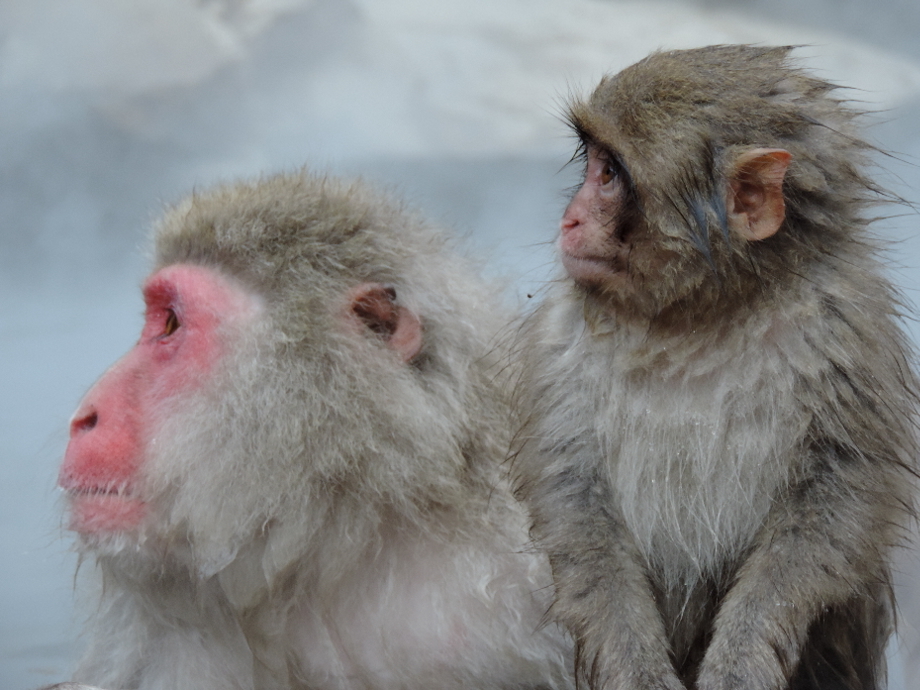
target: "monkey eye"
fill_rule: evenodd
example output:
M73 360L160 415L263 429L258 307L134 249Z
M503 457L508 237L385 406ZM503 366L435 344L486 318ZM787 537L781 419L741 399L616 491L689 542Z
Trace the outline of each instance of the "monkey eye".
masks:
M167 309L167 317L164 326L162 336L167 337L173 334L180 327L180 323L173 309Z
M609 161L604 161L600 173L600 184L604 186L610 183L618 176L619 172L618 167L613 163Z

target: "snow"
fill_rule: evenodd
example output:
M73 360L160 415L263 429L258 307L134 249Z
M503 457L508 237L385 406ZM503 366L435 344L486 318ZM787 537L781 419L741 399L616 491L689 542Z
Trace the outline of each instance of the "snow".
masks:
M906 38L874 45L858 37L879 22L886 3L851 2L816 31L812 17L822 0L802 0L783 14L764 15L760 3L581 0L224 0L6 0L0 4L0 444L0 550L5 556L0 604L0 688L22 690L67 678L80 648L73 595L75 560L62 524L55 479L70 413L93 380L133 342L141 325L138 285L145 272L145 230L164 204L214 181L303 165L367 178L406 196L426 213L466 234L489 274L509 276L510 292L522 299L547 279L553 259L549 245L573 171L561 170L573 145L558 117L565 95L587 91L603 73L617 70L655 49L740 41L807 45L797 53L824 76L857 88L853 94L884 114L874 134L881 146L905 155L881 161L889 172L882 181L915 200L920 174L914 162L920 154L920 63ZM915 553L906 553L901 567L902 637L892 645L892 690L901 690L920 668L920 568ZM914 214L886 222L898 278L912 300L920 283L920 247Z

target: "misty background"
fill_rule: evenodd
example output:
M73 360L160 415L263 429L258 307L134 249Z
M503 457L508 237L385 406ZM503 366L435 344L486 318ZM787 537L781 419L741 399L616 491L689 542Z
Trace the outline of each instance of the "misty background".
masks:
M552 238L577 170L563 169L574 145L559 117L566 94L588 92L605 72L619 70L653 50L727 42L804 45L796 55L823 76L857 89L847 93L875 112L870 139L895 155L880 157L879 181L914 203L920 198L920 4L913 0L688 0L684 2L593 0L67 0L0 0L0 563L0 689L24 690L68 678L79 652L82 614L73 607L75 558L63 525L55 474L67 440L67 420L80 398L102 371L134 343L143 319L138 287L146 271L146 230L165 205L214 182L308 165L314 169L363 177L408 199L414 206L463 235L488 276L508 276L508 299L520 304L553 273ZM899 555L900 634L890 645L891 690L920 688L920 562L915 549ZM912 302L920 302L920 215L908 206L877 229L894 240L889 257L894 278ZM920 341L920 326L910 321L908 331Z

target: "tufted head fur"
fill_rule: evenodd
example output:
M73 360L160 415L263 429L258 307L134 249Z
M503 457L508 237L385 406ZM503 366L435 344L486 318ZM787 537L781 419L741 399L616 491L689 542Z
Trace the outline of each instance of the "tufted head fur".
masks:
M835 96L837 87L800 69L790 57L790 47L719 45L696 49L656 53L613 76L605 77L587 100L576 100L569 108L569 122L582 141L604 148L623 166L635 206L630 222L638 247L644 241L655 245L655 270L641 252L634 252L632 267L637 280L644 281L644 313L659 312L679 302L683 310L692 304L695 316L753 291L766 295L789 286L789 279L816 261L845 261L851 252L866 253L866 207L880 200L881 191L863 172L871 146L859 137L853 124L863 113ZM783 149L792 155L783 184L787 218L779 232L764 241L750 242L728 231L725 191L735 158L753 147Z

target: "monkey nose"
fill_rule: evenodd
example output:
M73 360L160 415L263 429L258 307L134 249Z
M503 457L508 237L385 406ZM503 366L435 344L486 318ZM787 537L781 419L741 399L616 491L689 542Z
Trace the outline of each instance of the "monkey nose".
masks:
M90 408L78 410L71 422L70 427L70 437L72 438L80 434L92 430L98 424L98 414L94 407L90 406Z
M565 235L571 232L583 224L583 215L580 208L575 206L574 200L566 209L560 221L560 230L561 234Z

